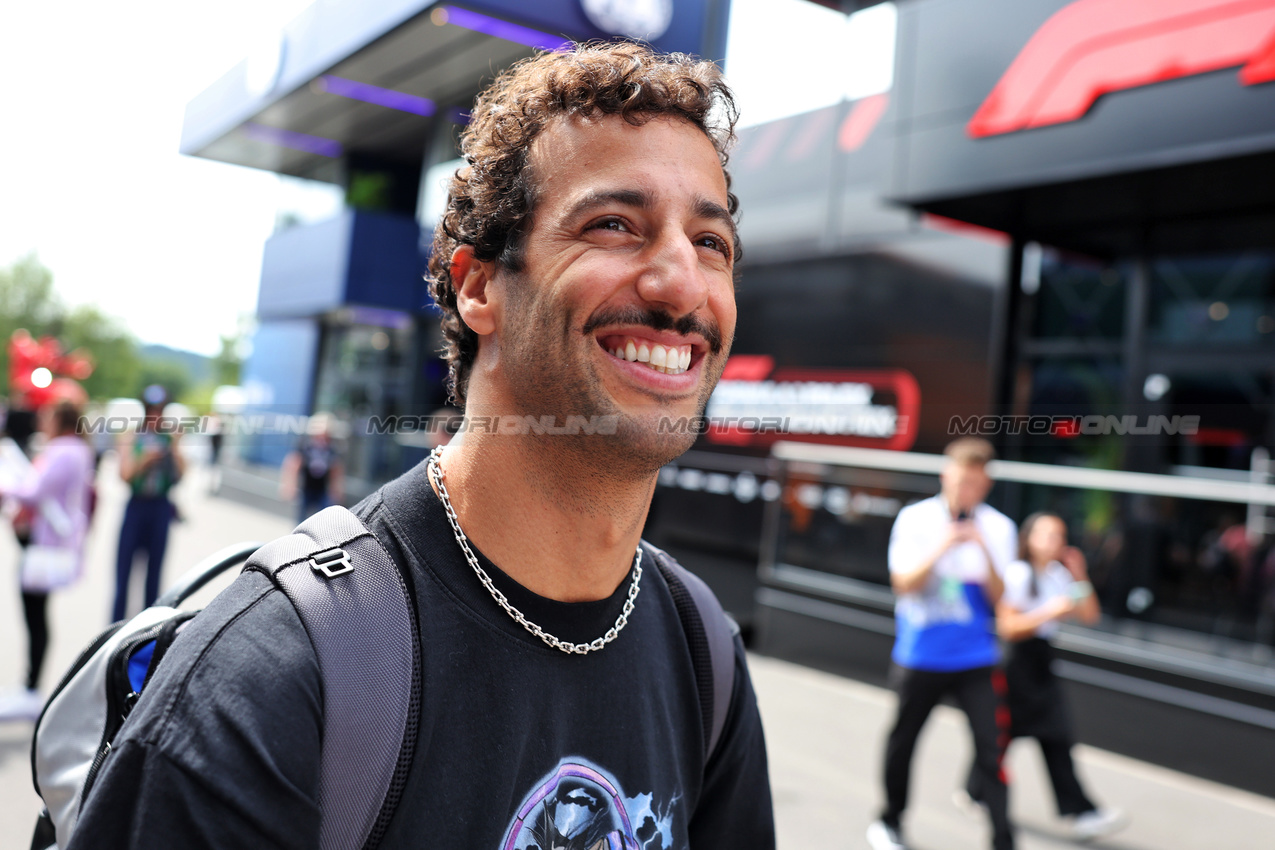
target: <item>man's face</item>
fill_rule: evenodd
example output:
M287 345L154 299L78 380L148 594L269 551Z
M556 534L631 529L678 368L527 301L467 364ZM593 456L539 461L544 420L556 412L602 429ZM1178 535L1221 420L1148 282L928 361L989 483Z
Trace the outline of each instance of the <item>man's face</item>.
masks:
M956 511L970 512L986 498L992 486L992 480L983 465L953 462L949 462L941 473L942 491L950 506Z
M636 127L613 115L594 119L562 119L550 125L534 142L529 159L538 194L532 222L525 240L523 272L498 271L494 284L503 297L496 339L502 379L520 415L553 415L561 426L567 416L616 416L619 432L589 445L615 447L617 453L654 469L688 449L694 434L660 432L659 419L699 416L722 371L736 326L733 274L734 227L727 210L728 197L724 174L712 143L699 129L681 119L657 118Z

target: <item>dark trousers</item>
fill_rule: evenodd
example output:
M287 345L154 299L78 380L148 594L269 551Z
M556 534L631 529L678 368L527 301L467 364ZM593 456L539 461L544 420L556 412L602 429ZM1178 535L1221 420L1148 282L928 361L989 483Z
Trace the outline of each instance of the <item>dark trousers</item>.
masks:
M146 497L134 496L128 501L120 533L117 563L117 581L112 621L123 620L126 611L129 581L137 551L144 549L147 553L147 567L145 589L145 606L150 606L158 598L162 568L168 537L169 525L173 517L173 504L165 497Z
M1071 754L1072 745L1069 740L1039 740L1041 749L1054 792L1059 816L1075 815L1094 810L1096 807L1085 794L1076 774Z
M298 512L298 523L303 522L310 517L333 504L331 499L325 490L316 494L312 493L303 493Z
M47 608L47 594L25 592L21 593L24 616L28 632L28 668L26 686L29 690L37 690L48 643Z
M986 667L954 672L937 672L906 669L895 665L891 671L891 682L898 696L896 720L888 738L885 756L884 776L887 802L881 819L897 829L907 804L912 757L918 737L931 712L944 696L950 694L967 717L974 740L974 773L977 777L980 800L986 805L992 824L994 850L1013 850L1014 840L1008 817L1008 791L1000 759L1008 729L998 722L998 697L993 684L993 668Z
M1034 737L1039 743L1053 789L1059 816L1071 816L1094 810L1096 806L1086 795L1077 777L1071 755L1073 736L1064 688L1053 672L1054 651L1047 641L1039 638L1030 638L1010 646L1005 672L1011 737ZM978 800L980 788L973 770L967 787L972 797Z

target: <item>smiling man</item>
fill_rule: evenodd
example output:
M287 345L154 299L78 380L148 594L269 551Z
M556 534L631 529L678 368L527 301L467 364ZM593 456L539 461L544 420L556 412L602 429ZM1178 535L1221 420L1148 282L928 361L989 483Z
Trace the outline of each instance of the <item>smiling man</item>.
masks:
M685 451L694 437L659 423L701 414L725 364L735 326L733 270L739 250L725 164L735 116L732 96L714 65L623 43L585 46L529 59L503 75L480 97L461 145L466 164L453 180L431 259L433 293L442 311L453 392L469 423L449 445L354 509L401 571L414 603L421 683L411 748L405 751L398 803L378 825L379 847L619 850L764 850L775 845L763 734L742 648L707 588L639 539L660 467ZM319 847L323 691L313 649L293 607L263 574L248 572L178 640L144 696L103 769L71 844L87 833L86 847ZM727 635L724 654L704 648L710 633Z

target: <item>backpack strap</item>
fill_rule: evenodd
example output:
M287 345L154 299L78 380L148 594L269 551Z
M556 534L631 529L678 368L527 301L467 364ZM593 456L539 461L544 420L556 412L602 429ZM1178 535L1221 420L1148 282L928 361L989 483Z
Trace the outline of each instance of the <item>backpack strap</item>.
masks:
M314 646L322 677L323 725L319 802L321 811L320 850L356 850L377 845L396 804L410 759L418 711L419 673L415 617L405 580L382 545L353 513L334 505L302 522L291 535L275 540L256 552L245 567L265 573L280 587L293 604Z
M726 613L715 596L703 580L683 567L663 550L641 541L648 555L654 560L669 587L688 642L700 698L701 718L706 743L705 756L710 758L716 750L726 722L735 680L735 638L739 633L738 625Z

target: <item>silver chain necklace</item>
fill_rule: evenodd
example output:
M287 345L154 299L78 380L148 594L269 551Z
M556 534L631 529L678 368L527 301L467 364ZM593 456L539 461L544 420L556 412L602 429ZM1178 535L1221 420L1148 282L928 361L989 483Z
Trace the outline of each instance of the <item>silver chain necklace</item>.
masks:
M437 486L449 523L468 562L495 601L518 623L549 646L570 654L585 654L601 649L616 638L627 622L633 610L640 587L642 551L639 544L635 554L632 583L622 611L613 626L602 636L589 643L572 643L564 641L545 631L510 603L502 592L495 587L489 575L484 571L470 547L466 536L462 530L446 489L440 461L443 446L438 446L431 453L427 462L427 471Z

